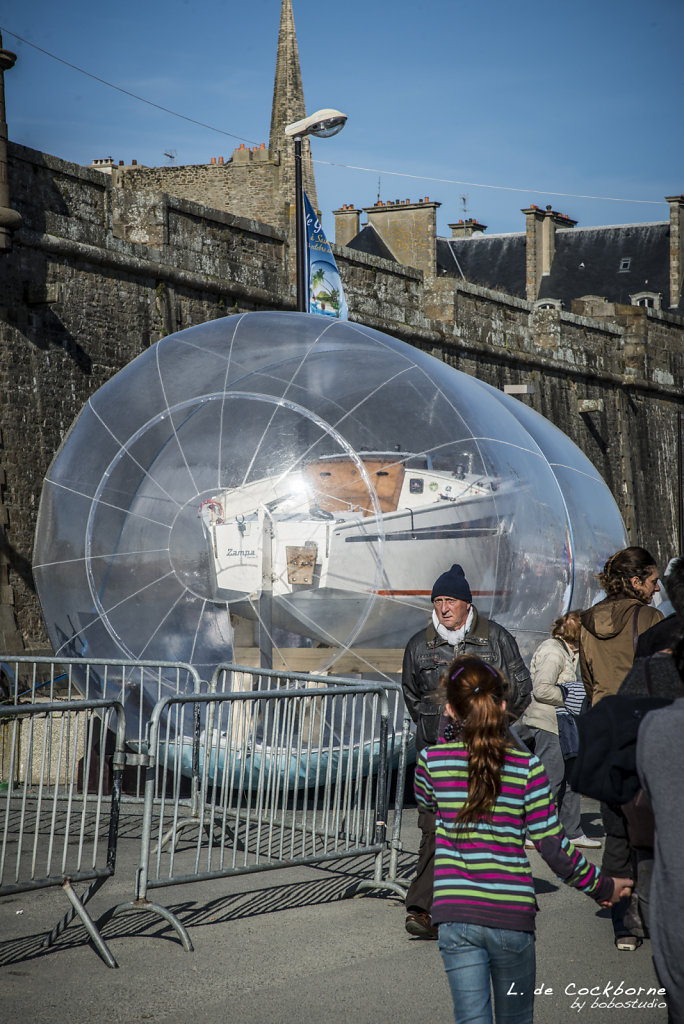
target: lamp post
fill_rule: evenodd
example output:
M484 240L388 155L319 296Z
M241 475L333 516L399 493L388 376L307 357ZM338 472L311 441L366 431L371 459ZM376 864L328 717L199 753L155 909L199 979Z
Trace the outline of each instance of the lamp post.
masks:
M285 135L293 138L295 158L295 178L296 202L295 206L296 230L297 310L305 313L308 309L309 303L306 285L306 253L304 241L303 197L302 174L302 140L305 136L312 135L323 138L335 135L341 131L347 121L347 115L333 108L325 108L285 127Z
M341 131L347 119L346 115L335 109L325 108L284 128L286 136L293 138L295 155L296 223L297 311L306 312L309 306L306 284L306 252L304 240L303 196L302 175L302 139L306 136L330 137ZM272 621L273 591L272 561L274 542L273 522L269 513L265 511L263 522L262 541L262 587L258 601L258 617L259 621L258 640L261 668L272 669Z

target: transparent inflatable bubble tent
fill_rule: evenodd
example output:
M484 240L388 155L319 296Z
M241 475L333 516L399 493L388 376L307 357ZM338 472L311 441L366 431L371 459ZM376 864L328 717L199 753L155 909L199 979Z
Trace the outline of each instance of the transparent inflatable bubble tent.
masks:
M478 611L508 627L527 656L562 611L591 604L597 592L596 573L610 554L627 543L617 504L592 464L563 433L518 400L396 339L366 327L307 314L264 312L222 318L166 337L148 349L92 396L65 439L43 483L33 568L45 620L55 655L72 658L175 661L193 664L207 680L217 664L228 662L343 674L342 665L369 679L394 678L407 639L428 621L432 582L456 561L464 567Z

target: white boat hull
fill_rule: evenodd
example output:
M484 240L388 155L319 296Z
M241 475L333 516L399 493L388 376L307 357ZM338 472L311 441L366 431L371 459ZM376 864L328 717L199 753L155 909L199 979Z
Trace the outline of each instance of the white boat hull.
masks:
M494 597L506 598L497 569L505 565L510 514L505 495L489 496L398 511L382 516L344 521L272 520L272 538L267 539L273 589L261 587L264 574L264 547L258 541L266 523L254 516L249 533L233 522L215 526L216 585L234 612L250 620L268 616L273 626L308 638L325 646L403 647L407 635L424 620L434 580L453 561L463 564L470 579L477 580L476 604L487 615ZM317 552L307 582L296 583L288 569L288 553L295 545Z

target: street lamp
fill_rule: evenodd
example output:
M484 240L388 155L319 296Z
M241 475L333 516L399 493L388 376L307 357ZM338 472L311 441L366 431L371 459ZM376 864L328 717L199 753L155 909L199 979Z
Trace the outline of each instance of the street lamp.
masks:
M304 239L302 170L302 140L305 136L312 135L323 138L335 135L341 131L347 121L347 115L333 108L325 108L285 127L285 135L293 138L295 155L296 221L296 258L297 280L297 311L306 312L309 306L306 285L306 257Z

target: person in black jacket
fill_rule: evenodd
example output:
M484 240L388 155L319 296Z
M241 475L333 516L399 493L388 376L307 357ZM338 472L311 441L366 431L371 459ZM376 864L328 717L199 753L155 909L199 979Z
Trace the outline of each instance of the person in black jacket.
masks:
M639 640L651 634L650 643L644 648L653 652L647 656L640 656L638 647L634 664L618 690L619 695L629 697L650 697L676 701L682 694L682 681L673 653L684 629L684 558L680 556L670 561L663 578L663 585L674 610L673 615L645 632ZM638 945L641 939L650 933L650 890L654 859L653 838L646 835L643 828L634 830L640 819L634 819L635 809L629 803L622 813L626 819L625 835L631 846L633 872L635 876L635 887L628 904L623 904L624 912L622 919L628 939L633 937L626 948ZM668 631L660 630L671 620L675 620ZM622 908L618 905L618 920Z
M416 748L418 752L427 746L437 743L443 708L436 695L441 677L456 655L473 654L505 675L508 687L507 704L512 719L518 718L530 701L532 682L515 640L506 629L494 621L481 617L472 602L472 594L462 566L455 564L435 581L432 591L433 610L430 622L410 639L405 650L402 671L402 687L407 710L416 725ZM416 874L406 894L406 930L413 936L429 939L436 938L437 932L431 921L436 818L432 812L419 810L418 820L421 836Z
M682 957L684 945L684 918L680 910L684 904L681 863L684 840L684 759L682 755L682 736L684 732L684 637L675 646L673 656L681 681L680 693L670 706L647 714L639 729L636 755L638 774L653 813L655 828L654 862L651 882L649 923L654 965L661 984L665 989L668 1008L668 1024L684 1024L684 967Z

